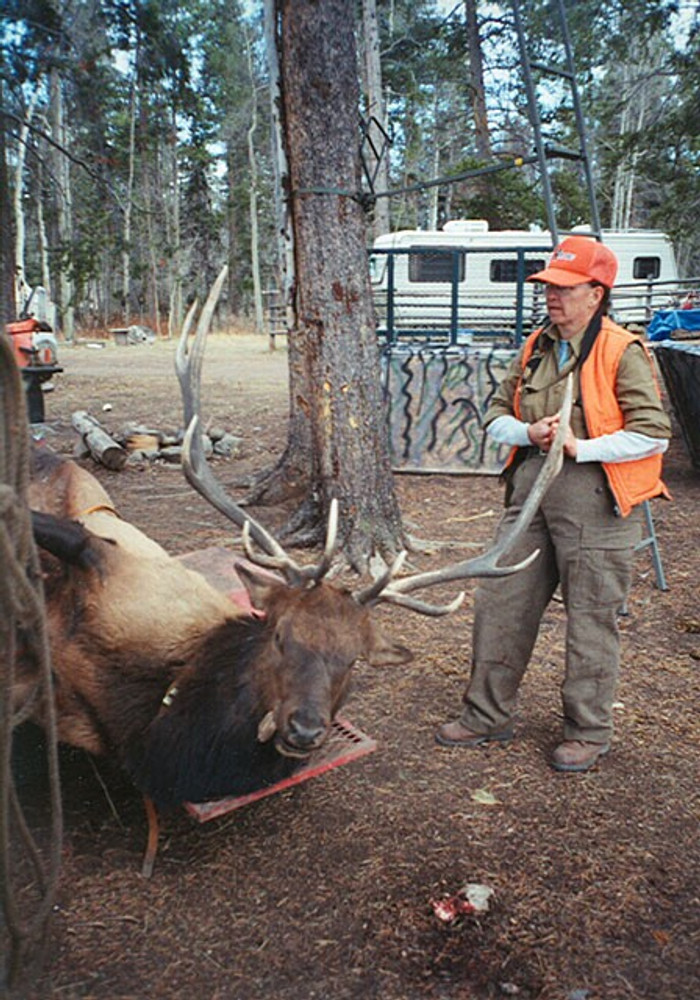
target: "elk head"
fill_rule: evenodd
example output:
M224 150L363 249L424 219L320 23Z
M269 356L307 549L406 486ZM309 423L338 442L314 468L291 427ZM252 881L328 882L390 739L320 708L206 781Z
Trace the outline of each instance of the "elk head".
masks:
M226 272L224 268L208 296L190 351L188 344L196 303L185 321L175 360L187 424L182 461L185 477L200 494L241 529L246 557L266 573L247 568L239 570L254 607L267 616L268 636L263 653L264 714L258 724L258 740L265 742L274 738L277 749L284 755L305 756L323 743L333 717L347 695L352 664L361 656L376 664L405 663L413 657L408 649L384 637L370 610L383 601L426 615L446 615L457 609L465 596L461 593L447 605L433 605L413 596L413 592L443 583L478 577L507 575L527 566L538 554L537 550L515 565L499 566L499 561L528 527L549 485L561 467L564 441L571 405L571 387L569 383L557 436L529 497L508 534L484 555L428 572L399 577L407 553L403 552L383 574L353 593L325 580L334 559L337 539L338 501L331 501L325 549L318 564L299 566L276 539L228 495L214 476L204 456L199 421L200 380L204 343Z
M305 756L323 743L333 718L346 699L349 690L352 665L361 657L376 666L407 662L412 656L410 650L386 637L373 620L367 607L357 602L349 591L322 581L306 586L273 581L251 570L239 567L238 572L244 581L253 605L265 613L269 638L263 654L260 676L265 688L266 713L258 727L258 740L265 741L274 737L277 750L287 756Z

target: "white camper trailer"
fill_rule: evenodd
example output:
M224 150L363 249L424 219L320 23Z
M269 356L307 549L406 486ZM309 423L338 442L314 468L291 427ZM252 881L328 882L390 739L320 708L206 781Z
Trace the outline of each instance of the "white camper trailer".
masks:
M473 335L504 334L518 338L544 318L544 303L540 285L524 281L527 276L544 268L553 244L548 231L513 230L491 231L485 220L454 220L438 231L404 230L382 236L375 241L370 260L370 270L379 326L394 339L394 331L429 335L431 331L452 331L452 341L468 342ZM612 304L617 321L625 323L644 323L649 319L652 294L657 295L653 307L660 307L659 291L668 299L679 277L672 246L666 234L650 230L604 231L602 240L617 254L620 267ZM576 230L585 233L585 226Z

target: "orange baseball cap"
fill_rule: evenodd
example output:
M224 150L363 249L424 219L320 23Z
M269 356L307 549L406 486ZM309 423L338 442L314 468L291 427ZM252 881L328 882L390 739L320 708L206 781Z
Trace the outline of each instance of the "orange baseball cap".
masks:
M607 247L590 237L578 236L569 236L560 242L553 252L547 267L541 271L533 274L526 280L543 282L554 285L565 286L573 286L589 282L597 282L609 289L613 287L617 275L618 263L616 255Z

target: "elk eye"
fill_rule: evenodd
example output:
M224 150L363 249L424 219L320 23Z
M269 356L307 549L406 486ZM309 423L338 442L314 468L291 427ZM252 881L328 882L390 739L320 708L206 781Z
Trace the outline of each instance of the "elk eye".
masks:
M274 633L273 639L276 650L281 653L283 650L283 646L284 646L282 633L280 629L276 629Z

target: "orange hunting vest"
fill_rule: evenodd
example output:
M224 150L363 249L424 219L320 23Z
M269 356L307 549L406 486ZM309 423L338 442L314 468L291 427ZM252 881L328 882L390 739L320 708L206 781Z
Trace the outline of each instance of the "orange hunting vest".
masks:
M631 342L639 339L604 316L600 332L580 370L580 394L587 429L591 438L611 433L624 428L624 417L615 395L616 375L622 355ZM628 516L633 506L658 495L670 496L661 478L662 455L617 463L601 463L621 516ZM523 348L522 366L524 370L542 331L541 327L528 337ZM520 420L520 382L514 396L514 413ZM508 466L519 449L514 448L508 460Z

